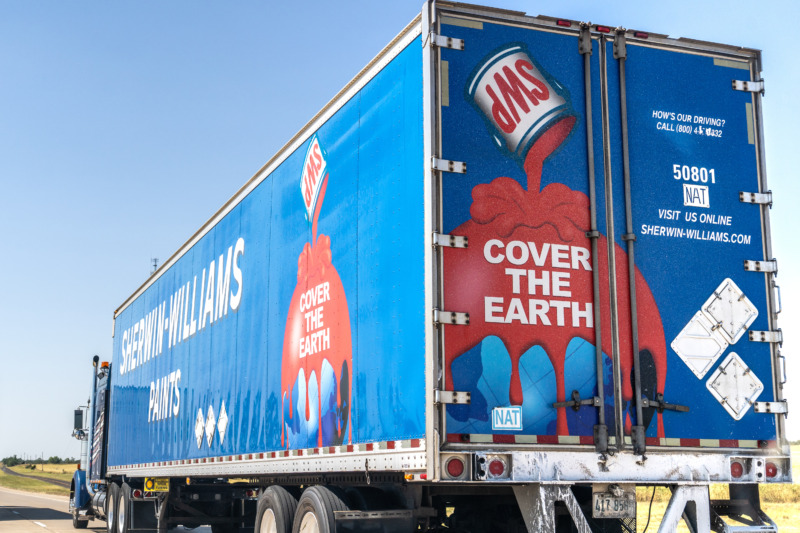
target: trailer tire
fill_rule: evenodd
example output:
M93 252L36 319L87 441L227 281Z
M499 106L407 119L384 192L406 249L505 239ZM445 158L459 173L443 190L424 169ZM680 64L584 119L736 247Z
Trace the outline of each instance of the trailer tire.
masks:
M117 507L117 533L128 533L130 518L130 514L131 488L127 483L123 483L119 490L119 493Z
M304 491L298 503L293 524L293 533L335 533L334 511L347 511L349 509L345 502L345 494L335 487L312 486Z
M117 533L117 522L116 524L119 489L119 486L115 483L110 483L107 488L106 503L106 523L107 533Z
M297 499L281 486L275 485L269 487L263 492L258 501L256 514L255 533L291 533L293 521L298 504Z

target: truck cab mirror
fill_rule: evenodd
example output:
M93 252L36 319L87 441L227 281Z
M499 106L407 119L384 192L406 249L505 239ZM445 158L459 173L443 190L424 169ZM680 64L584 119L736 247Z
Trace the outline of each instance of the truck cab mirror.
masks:
M79 430L84 429L83 420L83 409L74 409L74 429Z

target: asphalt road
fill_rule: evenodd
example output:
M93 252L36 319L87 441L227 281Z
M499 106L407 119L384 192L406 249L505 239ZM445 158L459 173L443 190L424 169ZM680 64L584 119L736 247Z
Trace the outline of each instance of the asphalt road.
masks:
M0 532L5 533L44 533L48 532L57 533L74 533L71 516L68 512L68 499L64 497L34 494L0 488ZM97 521L89 525L99 526L85 531L105 531L105 523Z
M106 532L105 521L95 520L90 522L88 529L80 530L73 529L71 516L68 511L68 499L64 497L35 494L0 488L0 533L74 533L78 531L91 532ZM193 533L210 533L210 527L202 527L192 530ZM180 527L172 531L176 533L187 531Z

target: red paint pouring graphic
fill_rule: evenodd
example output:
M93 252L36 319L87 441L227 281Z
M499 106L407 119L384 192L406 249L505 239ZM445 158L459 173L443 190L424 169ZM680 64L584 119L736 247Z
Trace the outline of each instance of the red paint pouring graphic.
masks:
M524 163L527 180L527 191L512 178L502 177L473 188L472 218L454 230L452 234L468 236L468 249L446 249L443 256L444 278L444 303L446 309L470 313L470 326L447 326L445 347L446 387L453 391L451 366L454 360L492 334L504 342L511 358L510 399L511 405L523 405L523 396L519 367L520 357L533 346L541 346L549 356L556 378L556 401L564 401L566 396L564 381L566 348L572 338L578 337L594 344L594 329L585 311L592 302L592 273L580 259L586 255L565 253L565 246L591 250L590 240L585 233L590 229L589 200L585 194L556 182L540 190L543 163L567 137L575 124L575 118L569 115L549 127L530 148ZM663 393L666 376L666 346L659 312L646 282L638 269L635 274L639 327L639 347L652 353L657 375L657 392ZM618 244L614 244L618 298L621 377L623 399L628 402L633 396L631 381L632 360L627 255ZM492 265L485 257L485 245L493 238L503 243L534 243L527 263L518 265L505 261ZM608 309L609 296L608 275L608 242L605 235L598 239L598 255L601 309ZM552 293L556 283L561 282L560 291L569 291L570 297L549 297L541 284L532 288L527 285L528 271L515 285L506 268L531 270L540 281L550 275L548 291ZM610 323L606 315L601 319L602 351L612 354ZM514 250L495 246L489 250L496 258L499 253L511 254L518 264L525 254L516 244ZM557 435L569 435L565 407L557 410ZM509 316L509 304L514 297L523 303L511 312L511 323L487 322L487 312L492 320ZM502 302L490 310L485 297L502 298ZM664 437L663 420L658 414L658 436ZM542 317L545 306L547 301L549 326ZM629 433L631 421L627 417L624 429ZM558 268L565 262L570 262L570 269ZM534 249L540 265L533 264ZM562 282L568 275L569 283L566 288ZM577 323L572 315L579 310Z
M305 424L312 420L311 401L316 400L319 420L317 446L342 443L344 426L348 427L347 441L351 441L352 430L350 425L351 391L352 347L349 315L345 293L339 275L332 263L331 242L330 237L321 234L317 239L317 224L320 210L324 199L328 178L327 173L322 182L312 221L312 244L306 243L298 259L297 284L291 300L284 337L282 372L282 421L281 444L289 448L289 442L285 433L286 423L283 403L288 399L290 420L295 414L292 399L293 387L303 369L305 384ZM331 365L336 377L336 426L329 434L323 435L322 406L322 370L325 360ZM310 398L309 383L313 374L316 378L318 391L317 398Z

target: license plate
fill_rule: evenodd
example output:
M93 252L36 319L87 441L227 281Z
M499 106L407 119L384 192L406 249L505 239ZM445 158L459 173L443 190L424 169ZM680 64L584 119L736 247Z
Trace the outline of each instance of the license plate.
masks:
M616 495L610 492L593 493L593 518L636 518L636 509L635 492L629 491Z

